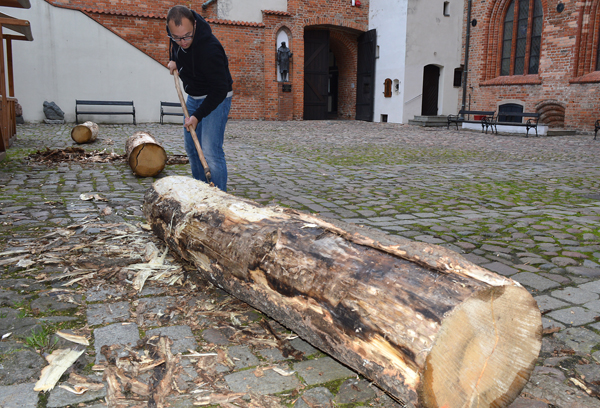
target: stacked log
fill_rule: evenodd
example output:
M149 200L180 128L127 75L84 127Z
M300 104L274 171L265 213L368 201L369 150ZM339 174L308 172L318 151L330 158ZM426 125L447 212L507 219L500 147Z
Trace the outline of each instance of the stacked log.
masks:
M125 147L127 160L132 171L137 175L143 177L153 177L157 175L164 169L167 160L167 156L163 148L154 137L154 136L147 132L139 131L129 137Z
M368 378L408 407L506 407L517 397L528 380L539 355L542 331L541 314L533 297L519 284L469 262L456 253L441 247L384 236L376 240L365 235L350 232L316 217L287 209L263 207L253 202L232 196L187 177L168 177L155 182L145 195L144 212L154 232L182 257L194 263L204 278L285 325L307 341Z
M71 132L71 136L74 141L79 144L88 143L95 141L98 135L99 128L98 124L90 121L87 121L82 124L80 124L74 127Z

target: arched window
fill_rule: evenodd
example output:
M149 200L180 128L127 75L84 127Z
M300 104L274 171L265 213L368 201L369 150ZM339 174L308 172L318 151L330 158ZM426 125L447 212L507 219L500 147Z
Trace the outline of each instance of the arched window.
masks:
M541 0L512 0L505 16L503 28L503 42L500 75L508 75L537 74L539 69L540 52L543 15Z

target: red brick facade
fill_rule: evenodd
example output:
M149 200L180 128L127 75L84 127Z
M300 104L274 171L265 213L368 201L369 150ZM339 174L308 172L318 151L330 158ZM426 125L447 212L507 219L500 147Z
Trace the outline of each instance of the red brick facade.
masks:
M227 52L234 81L234 98L230 116L235 119L298 120L303 118L304 66L304 50L303 37L305 29L326 29L330 31L330 47L336 58L339 69L339 94L338 117L350 119L355 117L357 37L368 29L368 0L362 0L362 7L352 7L350 0L288 0L288 12L263 11L263 23L248 23L217 20L217 2L213 2L205 11L201 7L205 0L194 0L183 3L206 17ZM79 10L164 65L168 62L168 43L165 30L167 10L175 3L163 0L45 0L54 6ZM292 86L291 101L281 101L280 85L277 81L276 63L277 35L281 29L286 31L293 56L290 64L289 79Z
M500 104L515 103L523 105L524 112L537 112L542 115L540 121L554 127L560 127L588 131L592 128L595 120L600 118L600 71L596 65L600 32L600 0L590 0L579 2L568 0L542 0L543 20L538 74L500 76L504 20L511 0L495 0L488 2L473 2L472 18L477 20L477 25L471 28L468 89L471 98L471 110L497 110ZM560 11L559 3L564 4L564 10Z

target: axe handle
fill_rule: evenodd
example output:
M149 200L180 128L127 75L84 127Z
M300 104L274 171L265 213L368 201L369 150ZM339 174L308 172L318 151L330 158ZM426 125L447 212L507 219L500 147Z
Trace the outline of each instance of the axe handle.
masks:
M193 140L199 157L204 170L205 175L208 183L212 182L211 181L211 175L209 167L204 156L196 134L195 129L190 128L189 130L191 134ZM189 118L189 115L183 94L180 87L179 76L176 69L173 74L175 85L184 114L185 118Z

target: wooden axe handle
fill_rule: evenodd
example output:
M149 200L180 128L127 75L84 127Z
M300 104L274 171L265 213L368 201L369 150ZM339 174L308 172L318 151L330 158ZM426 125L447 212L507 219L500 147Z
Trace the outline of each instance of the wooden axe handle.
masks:
M189 129L191 134L202 165L204 170L205 175L208 183L212 182L211 181L211 175L209 167L204 156L196 134L195 129ZM189 118L189 115L183 94L180 87L179 76L176 69L173 74L176 88L179 98L185 117L185 118Z

